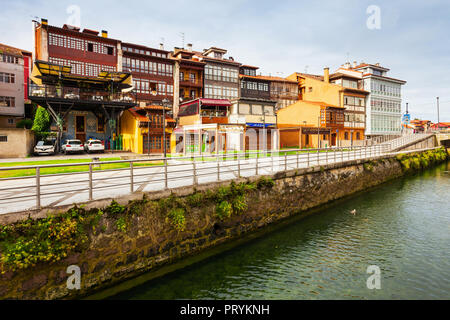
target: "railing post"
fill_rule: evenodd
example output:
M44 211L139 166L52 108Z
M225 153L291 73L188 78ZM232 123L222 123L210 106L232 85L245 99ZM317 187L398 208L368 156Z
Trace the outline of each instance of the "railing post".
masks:
M89 165L89 200L93 200L93 190L92 173L93 171L92 164L91 162Z
M259 151L257 151L256 156L256 164L255 171L256 169L255 175L258 175L259 174L258 169L258 163L259 155Z
M271 151L271 161L272 169L271 171L273 174L274 170L274 162L273 155L273 151Z
M220 181L220 174L219 159L219 154L217 150L217 156L216 161L217 167L216 165L217 171L217 181Z
M285 151L284 156L285 168L285 172L287 169L287 154Z
M165 189L168 189L168 165L167 156L164 160L164 167L165 183Z
M39 209L41 208L40 197L40 167L36 167L35 172L36 170L36 205L37 209Z
M325 148L326 154L326 165L328 165L328 148L327 147Z
M194 186L197 185L198 181L197 180L196 165L195 158L194 156L193 167L193 182Z
M134 176L133 163L134 162L130 161L130 190L132 194L134 191Z
M238 178L242 177L241 176L240 169L240 159L241 157L240 152L237 156L238 164Z
M296 168L299 168L299 151L296 151Z
M307 168L309 168L309 161L310 163L309 159L310 155L309 157L310 153L310 152L307 151Z

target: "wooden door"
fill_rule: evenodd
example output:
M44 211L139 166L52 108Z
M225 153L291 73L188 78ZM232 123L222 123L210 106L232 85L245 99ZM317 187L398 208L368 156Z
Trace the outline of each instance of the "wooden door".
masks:
M81 115L76 115L75 122L75 135L76 139L78 139L83 143L84 143L86 139L86 135L85 116Z

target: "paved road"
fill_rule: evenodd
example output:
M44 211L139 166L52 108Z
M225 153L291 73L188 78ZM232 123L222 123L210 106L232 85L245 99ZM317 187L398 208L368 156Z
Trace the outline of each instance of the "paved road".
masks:
M258 174L269 174L274 172L310 166L363 158L379 155L374 147L365 149L365 154L358 151L331 152L325 153L306 153L277 157L259 158L258 163L258 172L256 172L256 159L246 159L236 160L195 162L197 182L202 183L217 181L217 168L220 168L220 180L228 180L237 178L239 174L244 177L252 176ZM89 201L89 173L75 173L40 176L41 207L64 205ZM35 176L17 179L0 180L0 214L23 211L36 208L36 179ZM130 168L100 171L93 171L93 199L109 198L129 194L131 190ZM165 189L165 167L133 167L133 191L152 191ZM193 162L184 160L169 160L167 171L169 188L191 185L194 183Z

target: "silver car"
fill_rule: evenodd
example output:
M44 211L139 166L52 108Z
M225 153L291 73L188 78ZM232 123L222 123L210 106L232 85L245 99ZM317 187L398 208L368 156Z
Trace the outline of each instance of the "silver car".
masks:
M64 144L62 144L61 148L63 153L65 154L79 152L81 153L84 152L84 146L82 142L80 140L76 139L69 139L71 140L66 140Z
M85 142L85 149L87 153L96 152L104 152L105 149L103 144L102 141L93 139L91 139Z
M34 154L37 155L47 155L54 154L55 150L55 142L50 140L46 140L44 141L38 141L35 147L34 148Z

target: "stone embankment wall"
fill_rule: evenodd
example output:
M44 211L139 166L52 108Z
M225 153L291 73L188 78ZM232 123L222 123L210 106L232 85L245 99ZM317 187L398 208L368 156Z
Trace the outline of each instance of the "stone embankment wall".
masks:
M278 173L270 176L201 185L196 189L189 187L154 193L134 195L136 200L118 199L107 206L100 206L105 202L94 202L45 219L31 219L0 227L1 264L0 287L0 297L16 299L66 299L83 297L141 274L156 271L161 267L229 241L291 216L304 214L306 210L399 177L412 168L416 162L411 154L399 157L377 158L370 161L349 161L344 163ZM81 289L68 290L67 279L73 275L66 273L69 265L79 266L81 273ZM428 151L427 162L420 161L422 167L429 166L448 157L447 151ZM439 160L431 153L440 153ZM421 153L414 153L421 159Z

